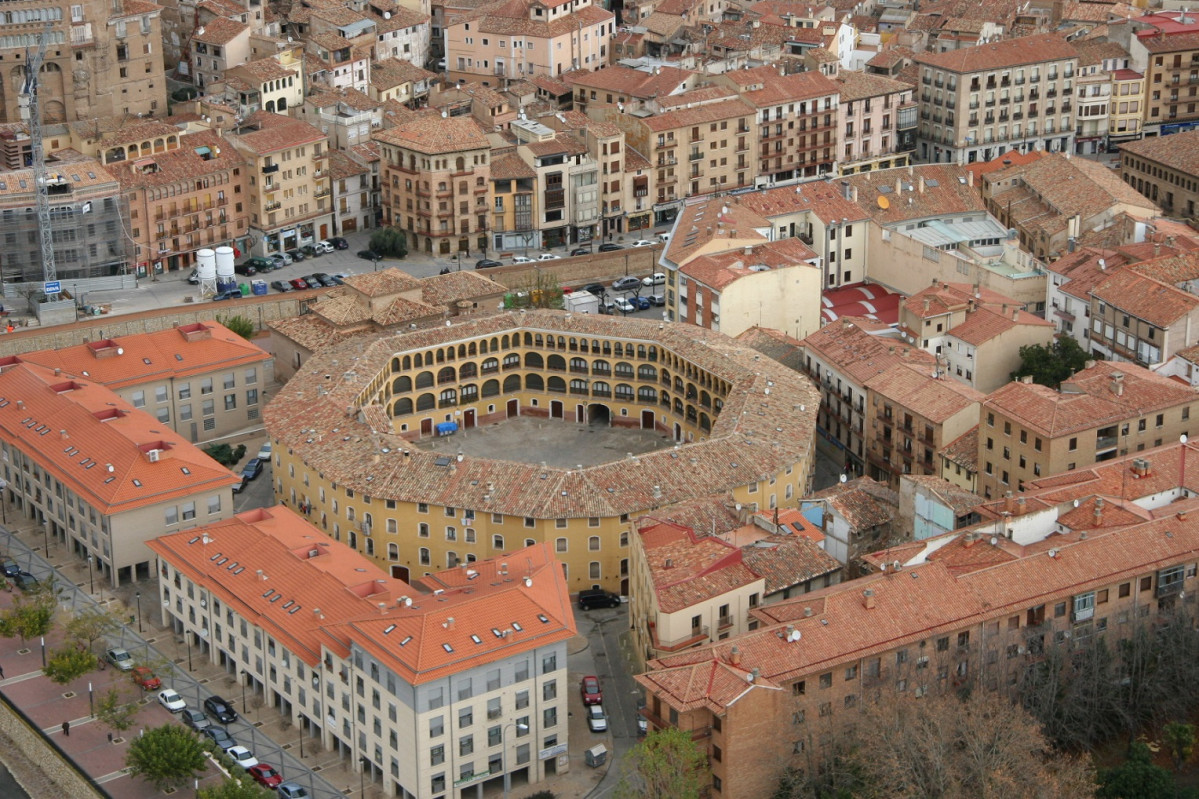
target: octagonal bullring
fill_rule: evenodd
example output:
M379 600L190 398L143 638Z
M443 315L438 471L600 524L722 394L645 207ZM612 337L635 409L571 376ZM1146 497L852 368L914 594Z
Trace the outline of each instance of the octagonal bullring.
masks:
M527 311L496 315L438 328L352 339L317 352L280 391L265 411L266 428L274 444L276 498L305 513L314 524L406 579L543 541L554 541L572 592L595 585L627 591L628 519L697 498L718 497L762 508L793 505L810 487L819 392L807 378L719 333L687 325L549 311ZM560 426L613 429L596 437L576 436L573 446L635 449L618 439L621 429L647 439L639 455L570 451L558 458L537 456L538 447L563 447L560 438L537 439ZM529 430L514 433L509 457L481 457L456 441L518 417Z

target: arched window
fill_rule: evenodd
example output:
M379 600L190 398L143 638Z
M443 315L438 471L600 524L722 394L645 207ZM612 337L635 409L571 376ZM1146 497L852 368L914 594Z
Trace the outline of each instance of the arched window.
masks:
M577 395L588 395L588 381L580 379L572 379L570 382L570 393Z
M510 353L503 358L502 367L507 370L520 367L521 358L519 353Z
M392 416L402 416L410 414L413 412L413 404L411 399L407 398L402 398L397 400L393 408Z
M611 397L611 391L610 384L604 381L594 381L592 385L592 395L598 397Z
M503 389L505 393L519 391L521 387L521 376L518 374L513 374L505 378L503 385Z
M466 404L477 400L478 396L478 387L474 384L469 384L461 387L460 399L461 403Z
M654 388L646 386L642 386L638 388L637 394L639 402L654 404L657 400L657 392Z
M454 389L447 389L440 392L438 404L439 408L451 407L457 404L457 391Z
M528 368L542 368L544 364L541 354L534 352L525 353L525 366Z
M436 399L434 395L430 393L419 395L417 402L416 409L418 411L430 410L434 408L436 404Z
M626 378L630 379L634 377L635 371L632 365L626 362L616 362L614 369L614 375L618 378Z
M392 384L392 389L393 393L404 393L412 390L412 381L410 377L406 376L400 376L395 379Z
M637 373L638 379L656 381L658 373L656 368L651 365L645 364L638 365Z
M547 381L546 388L547 391L557 393L566 393L566 384L563 378L554 376L550 376Z
M494 358L488 358L484 360L481 366L481 372L484 374L492 373L498 371L499 367L499 360L493 357Z
M611 367L608 361L601 359L597 359L591 363L592 374L597 375L611 375Z
M528 374L525 379L525 385L526 389L531 390L540 391L544 389L544 381L540 374Z
M419 561L421 565L431 565L430 550L427 548L422 547L419 551Z
M546 368L555 371L566 371L566 361L562 356L555 354L550 354L546 360Z
M388 560L394 562L399 560L399 548L397 543L388 543L387 548L387 556Z
M440 385L448 383L456 382L457 379L456 370L452 367L447 366L438 371L437 382Z
M600 536L590 536L588 540L588 547L589 551L600 551Z
M415 385L416 388L426 388L434 386L434 377L432 372L425 371L419 373L416 378Z
M555 542L555 551L558 553L563 553L568 551L568 542L566 537L558 537Z
M366 554L369 556L373 556L375 553L375 544L372 538L367 537L365 540L365 544Z
M586 359L576 357L570 359L570 372L578 374L588 374L588 364Z
M500 386L499 381L492 379L494 380L489 380L484 383L482 389L482 396L485 397L497 396L500 392Z
M472 362L464 362L459 368L459 379L461 380L474 379L477 375L477 366Z

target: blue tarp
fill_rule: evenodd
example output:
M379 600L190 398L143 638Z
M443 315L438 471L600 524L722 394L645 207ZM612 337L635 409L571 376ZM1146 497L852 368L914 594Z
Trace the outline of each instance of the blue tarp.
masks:
M449 435L455 433L458 429L458 424L451 422L437 424L436 429L439 436Z

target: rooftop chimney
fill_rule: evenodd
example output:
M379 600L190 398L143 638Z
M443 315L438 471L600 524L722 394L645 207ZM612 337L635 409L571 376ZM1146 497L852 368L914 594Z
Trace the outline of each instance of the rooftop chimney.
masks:
M730 663L734 666L739 666L741 662L741 653L739 647L733 646L730 653Z
M1096 497L1094 502L1093 517L1093 524L1098 527L1102 525L1103 517L1103 510L1105 503L1103 497Z
M967 182L969 187L974 187L974 175L973 171L967 170Z
M804 614L803 614L805 618L809 618L813 615L813 611L811 607L805 607L804 610Z
M1119 372L1114 372L1111 377L1112 381L1112 391L1118 396L1122 396L1123 392L1123 381L1124 375Z
M873 609L875 606L875 595L873 589L867 589L863 592L864 602L864 607L867 609Z
M1019 313L1019 308L1014 308L1012 311L1012 321L1018 321Z
M920 194L923 194L925 190L925 179L923 175L920 175L918 183L918 190Z

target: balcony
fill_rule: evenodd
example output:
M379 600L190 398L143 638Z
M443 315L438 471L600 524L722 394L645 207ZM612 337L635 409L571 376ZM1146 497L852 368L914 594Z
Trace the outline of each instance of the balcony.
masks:
M707 642L709 634L709 628L705 625L693 627L689 634L672 640L661 640L658 636L657 625L653 622L649 622L649 629L653 648L659 652L672 652L680 650Z
M268 164L263 166L261 170L262 174L271 174L279 172L279 164Z
M318 189L314 193L314 197L318 199L331 195L331 189L327 187Z

